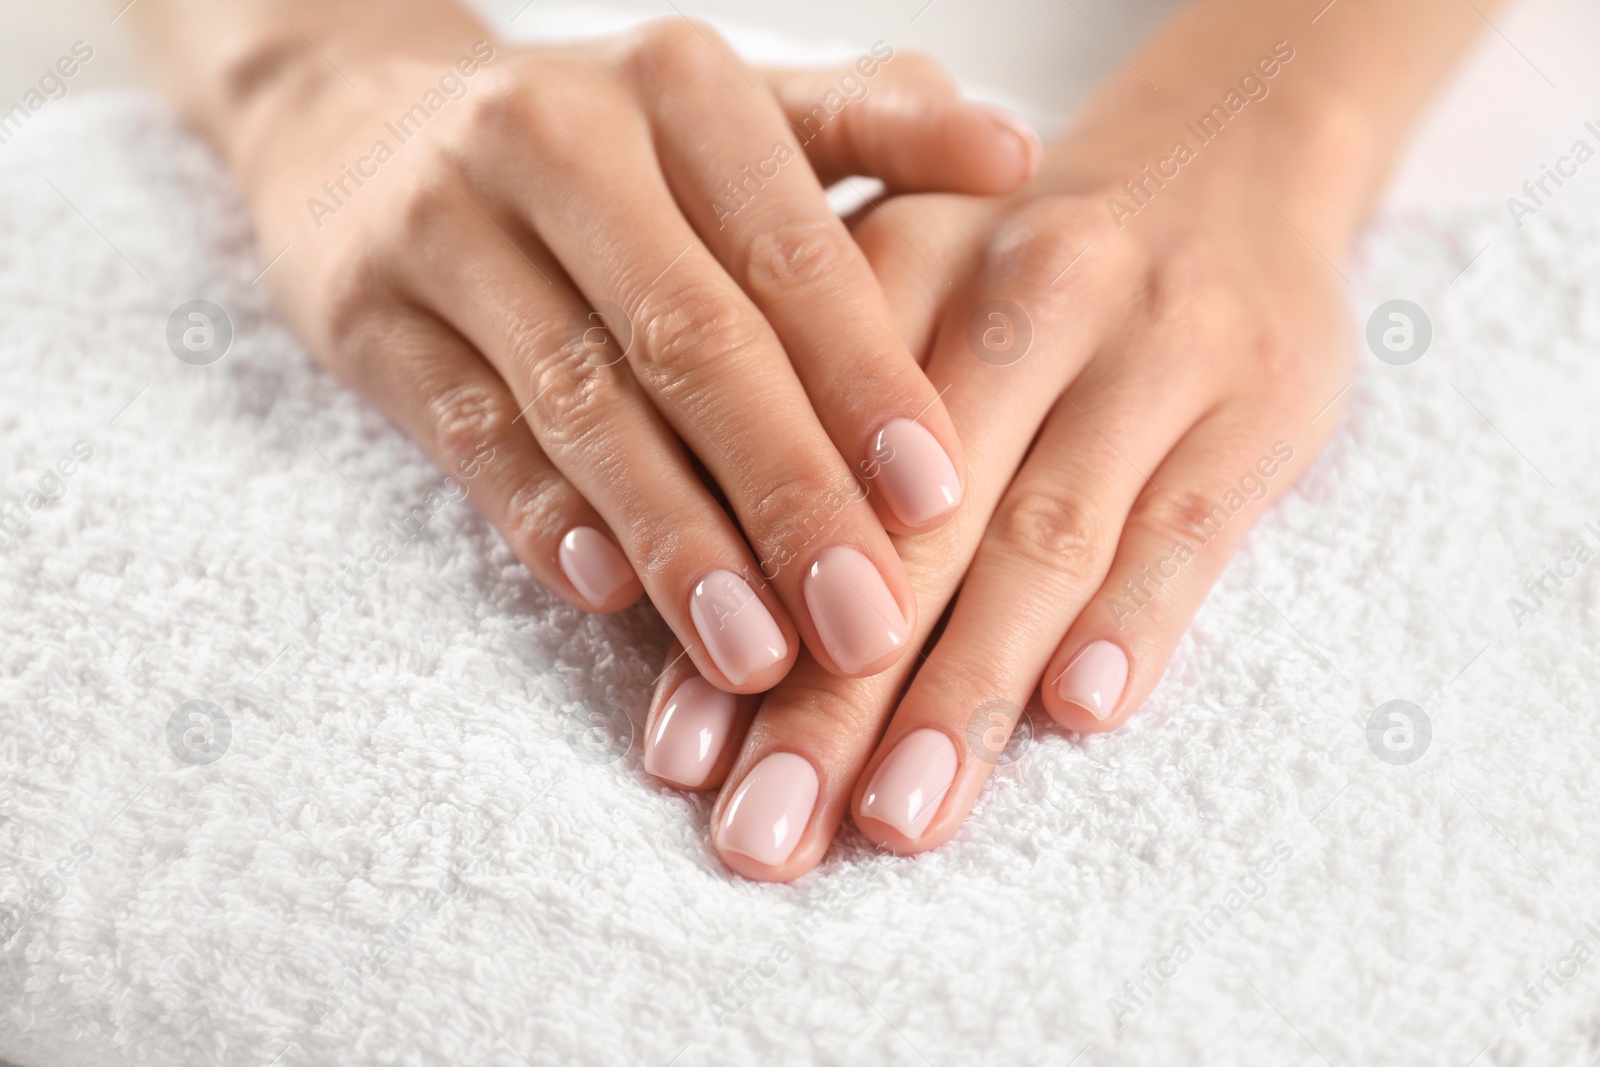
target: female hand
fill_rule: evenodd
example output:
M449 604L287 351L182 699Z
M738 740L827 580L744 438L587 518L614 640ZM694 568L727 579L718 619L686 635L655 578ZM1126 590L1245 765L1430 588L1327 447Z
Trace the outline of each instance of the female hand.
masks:
M968 454L967 504L942 530L897 541L919 602L918 648L960 586L946 625L902 697L910 661L870 679L837 680L803 657L784 684L760 702L711 699L680 664L662 679L646 733L645 769L681 787L724 787L712 816L713 840L726 863L751 879L790 880L819 862L847 808L871 841L900 853L937 847L957 831L1036 685L1051 716L1075 732L1107 732L1128 719L1154 687L1195 611L1254 521L1304 471L1333 427L1354 366L1337 267L1419 92L1373 84L1374 103L1303 90L1265 99L1295 76L1322 85L1341 59L1361 66L1365 39L1411 41L1416 59L1441 73L1472 27L1431 1L1398 14L1376 0L1348 0L1356 22L1296 51L1256 2L1205 0L1176 17L1136 62L1168 89L1157 97L1137 73L1114 80L1028 188L1002 201L907 195L863 214L855 231L897 312L902 334L944 396ZM1183 125L1235 91L1242 108L1223 111L1223 133L1203 143ZM1185 136L1192 150L1182 164L1161 164ZM1209 55L1215 66L1196 70L1195 55ZM1146 183L1137 199L1123 182Z
M902 656L916 607L886 532L937 527L961 500L961 453L938 395L903 345L869 264L823 197L823 183L854 173L878 174L894 187L1005 191L1024 179L1038 160L1017 123L962 100L937 68L883 46L840 71L760 73L746 68L710 29L678 19L655 24L625 38L563 47L507 46L453 4L247 0L220 13L198 0L163 0L138 10L163 48L192 58L174 90L236 167L256 218L261 249L283 309L320 359L409 430L447 472L469 476L471 497L540 581L580 608L612 612L648 592L702 674L723 690L752 693L775 685L798 655L797 633L830 673L868 675ZM869 504L855 473L870 471L883 491ZM737 526L703 482L697 460L726 500Z

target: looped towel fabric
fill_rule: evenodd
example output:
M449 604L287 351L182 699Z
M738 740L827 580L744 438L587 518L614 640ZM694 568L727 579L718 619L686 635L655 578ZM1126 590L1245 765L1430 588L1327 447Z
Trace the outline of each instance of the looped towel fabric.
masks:
M687 1064L1593 1063L1600 1054L1597 867L1600 639L1600 437L1600 219L1550 207L1518 232L1496 211L1378 220L1349 269L1356 336L1389 300L1410 300L1432 326L1427 351L1410 363L1367 357L1329 450L1245 542L1143 713L1115 736L1067 737L1036 714L953 843L919 859L878 855L848 828L820 871L789 887L733 878L705 845L709 800L658 789L640 771L641 719L668 637L648 607L605 619L582 617L539 590L470 507L471 480L446 479L402 433L315 366L272 309L243 204L218 161L147 96L89 95L53 103L0 151L0 524L0 1056L26 1067L96 1065Z

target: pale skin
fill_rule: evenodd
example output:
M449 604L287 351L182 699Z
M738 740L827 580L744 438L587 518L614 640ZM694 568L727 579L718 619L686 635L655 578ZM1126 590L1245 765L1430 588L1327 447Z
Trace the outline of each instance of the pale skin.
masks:
M842 664L819 637L801 582L822 551L844 545L867 558L909 627L916 605L887 533L936 528L949 512L908 523L877 496L859 494L855 471L872 469L875 435L888 421L915 420L959 469L962 451L937 394L898 339L892 313L861 251L824 199L822 181L869 172L899 187L994 192L1014 188L1036 168L1040 151L1024 127L965 101L935 65L881 48L845 69L787 72L749 70L710 29L675 19L622 38L557 48L507 45L461 8L442 0L155 0L128 11L156 73L185 114L233 165L251 205L264 259L288 249L267 276L286 314L328 369L377 402L449 471L473 472L472 499L542 583L585 611L619 611L647 592L706 677L731 692L761 692L782 679L805 643L832 672L869 675L910 651L904 644ZM773 621L772 655L736 670L703 639L755 596ZM593 530L622 579L579 586L562 564L560 542L573 529ZM708 575L737 574L742 586L713 594L703 621L692 618L691 601ZM832 90L850 96L862 85L867 94L831 118L807 110ZM829 528L819 536L794 524L822 501ZM808 104L786 115L773 90ZM725 511L694 466L698 461L728 504ZM733 180L750 183L739 201L726 192ZM590 305L624 312L595 320Z
M903 53L881 67L870 91L803 147L793 129L840 72L745 72L707 29L681 24L579 48L527 49L498 42L447 125L316 227L304 200L488 31L448 4L418 1L376 20L369 5L146 0L130 12L179 106L236 167L255 214L265 257L294 246L269 276L290 319L329 368L380 404L449 471L486 441L495 451L470 496L542 583L585 610L617 610L647 591L679 639L651 706L648 737L677 686L696 674L740 699L735 725L702 781L667 784L721 789L711 826L718 827L748 772L774 753L795 754L814 768L818 793L782 858L769 862L715 843L731 868L754 880L793 880L822 859L847 811L873 843L903 854L938 847L960 829L1017 709L1034 695L1070 731L1113 731L1144 703L1215 579L1258 517L1305 471L1334 427L1355 366L1339 265L1418 112L1495 5L1454 0L1341 0L1333 7L1282 0L1197 0L1179 11L1042 154L1014 124L964 103L932 65ZM753 587L787 639L784 657L739 680L721 670L687 615L692 585L713 567L751 574L793 544L783 519L829 491L848 497L788 565ZM836 543L855 548L875 566L903 616L904 650L846 670L819 640L799 584L807 554ZM892 415L923 423L960 471L960 504L918 526L907 525L871 486L874 429ZM948 738L956 768L911 835L876 817L865 799L880 764L916 730ZM612 537L638 577L597 605L558 567L558 540L580 523ZM603 365L566 345L567 325L587 301L612 301L642 325L626 359ZM787 138L796 158L730 219L701 194ZM896 193L841 226L828 217L820 183L860 172L884 177ZM1032 337L1025 349L975 350L990 316L994 300L1022 310ZM1088 698L1072 682L1087 647L1124 664L1125 680ZM1187 128L1233 93L1244 100L1209 141ZM728 501L725 512L690 457Z

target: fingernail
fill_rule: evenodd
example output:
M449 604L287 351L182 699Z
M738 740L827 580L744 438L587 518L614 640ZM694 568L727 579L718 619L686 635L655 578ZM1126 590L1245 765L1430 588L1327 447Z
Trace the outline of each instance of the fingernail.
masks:
M806 603L823 645L839 669L849 674L857 673L899 649L906 641L906 623L894 598L873 563L859 551L838 544L823 551L809 569L804 585Z
M793 851L809 820L819 792L819 777L810 762L794 753L776 752L765 757L743 780L726 809L716 836L716 844L724 851L738 853L765 865L776 866L785 861Z
M731 684L741 685L752 676L784 658L787 653L787 641L771 614L743 578L725 570L715 570L704 576L694 589L691 600L691 618L712 659Z
M580 526L569 530L559 544L558 561L561 570L583 598L597 609L605 604L615 592L630 582L635 577L631 566L616 545L605 535L590 527Z
M868 786L862 806L862 814L887 824L908 838L918 838L931 822L954 779L958 762L954 746L945 733L931 728L921 728L906 734L879 767Z
M1100 720L1105 720L1114 710L1126 684L1129 671L1128 659L1120 647L1110 641L1098 640L1083 647L1058 678L1057 689L1060 699L1084 708Z
M887 423L874 438L872 452L878 471L877 480L887 502L898 519L909 527L923 526L954 509L962 500L962 487L953 463L932 433L918 422L901 418Z
M1033 178L1043 157L1044 151L1041 138L1028 122L1015 112L999 105L981 102L980 106L998 122L1022 141L1026 169L1026 177Z
M737 703L733 695L717 689L696 674L682 682L663 706L651 734L647 737L643 763L646 772L685 788L696 789L705 783L720 756L733 724Z

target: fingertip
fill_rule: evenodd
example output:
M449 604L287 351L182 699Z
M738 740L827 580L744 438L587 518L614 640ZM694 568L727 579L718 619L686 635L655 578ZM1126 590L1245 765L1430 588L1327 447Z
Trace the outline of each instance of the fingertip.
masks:
M1121 645L1106 639L1096 639L1083 644L1064 665L1052 669L1041 688L1042 702L1053 719L1065 728L1083 733L1102 733L1116 729L1126 717L1126 710L1122 707L1130 674L1130 658Z
M1118 716L1110 719L1099 719L1088 709L1080 705L1052 697L1047 693L1041 701L1054 722L1066 730L1081 734L1109 733L1122 726L1122 717Z
M978 109L985 114L994 128L990 138L1002 158L996 160L996 175L1003 178L1007 166L1014 178L1004 187L1007 191L1032 179L1038 172L1043 160L1044 150L1042 139L1029 123L1017 113L1000 105L985 102L977 104Z
M636 603L644 590L633 568L619 547L605 534L591 526L578 525L567 531L558 545L557 566L575 594L565 598L583 611L599 614L616 613Z
M737 747L753 711L753 698L736 696L717 689L686 664L678 670L676 659L668 668L656 692L646 731L642 765L644 771L669 787L695 792L720 788L730 770Z
M591 604L585 601L569 598L569 602L588 614L605 615L620 613L636 605L645 593L642 585L635 578L614 592L605 600L598 604Z
M879 513L892 532L905 535L929 532L942 526L953 516L964 496L964 483L949 449L929 430L916 419L897 418L882 427L874 437L871 445L869 475L879 489Z
M838 678L868 677L883 671L903 657L909 649L915 613L915 601L898 558L891 556L892 566L883 569L860 549L837 543L823 550L811 563L802 582L803 596L817 641L813 648L822 667Z
M711 836L713 846L726 865L744 877L757 881L791 881L816 865L832 835L810 835L821 797L821 777L812 761L797 753L783 750L768 753L750 768L715 814Z

